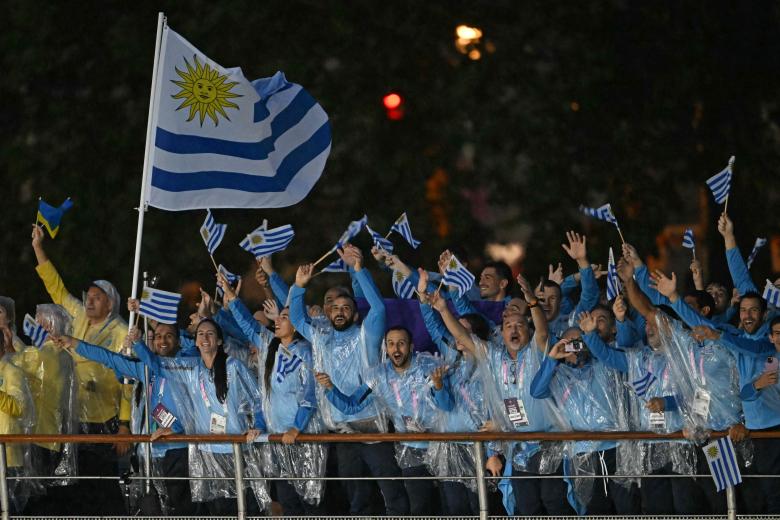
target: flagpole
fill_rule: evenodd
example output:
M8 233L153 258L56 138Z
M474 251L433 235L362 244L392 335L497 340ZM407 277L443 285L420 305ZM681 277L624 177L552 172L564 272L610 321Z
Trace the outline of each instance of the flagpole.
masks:
M312 268L316 267L316 266L330 256L336 249L334 248L325 253L325 254L312 264Z
M149 181L148 176L150 151L151 153L153 127L156 104L156 89L161 50L163 28L166 20L164 13L159 11L156 35L154 60L151 84L145 151L142 175L142 182L138 212L138 218L131 292L131 298L136 299L140 265L140 259L144 220L144 216L148 205L146 198L146 189ZM132 310L127 323L132 324L136 315Z
M620 227L616 224L616 228L619 234L622 244L626 244L626 242L623 235L622 234Z
M725 201L725 203L723 213L726 214L727 214L728 203L729 199L729 195L727 195Z

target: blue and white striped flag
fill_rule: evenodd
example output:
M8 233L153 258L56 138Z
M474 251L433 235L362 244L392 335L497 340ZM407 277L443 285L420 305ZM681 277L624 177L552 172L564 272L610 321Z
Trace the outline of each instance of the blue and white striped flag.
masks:
M412 233L406 212L403 212L390 229L391 232L396 232L402 236L415 250L422 243L413 237Z
M344 261L340 257L323 268L321 272L330 272L334 273L343 272L348 272L348 267Z
M470 290L474 283L475 279L474 275L453 255L450 260L445 270L443 280L445 284L451 287L455 287L457 290L458 298Z
M181 294L165 291L158 289L144 286L140 300L139 314L162 323L173 324L177 324L177 308L182 298Z
M327 114L311 95L299 85L288 82L282 72L250 82L239 68L224 69L168 27L164 26L154 96L155 103L150 117L153 129L144 198L151 206L168 210L207 208L255 208L286 207L297 203L305 197L321 176L331 148L331 129Z
M294 353L289 352L289 349L286 356L281 350L278 354L277 362L276 379L278 383L282 383L287 376L295 371L302 363L302 359Z
M693 230L691 228L687 228L684 233L682 242L682 246L689 249L695 250L695 242Z
M26 336L28 336L34 345L39 348L43 345L48 338L48 334L44 328L39 324L36 321L33 317L28 314L26 314L23 321L23 331Z
M256 258L271 255L286 249L293 239L295 234L292 226L288 224L272 229L267 229L267 221L264 220L262 225L254 230L241 241L239 245L243 249L253 254Z
M639 398L643 398L647 393L649 389L652 385L657 379L652 373L648 371L644 376L637 380L631 382L631 386Z
M228 270L220 263L217 270L224 275L231 287L236 287L236 284L241 280L241 276L233 273ZM218 285L216 290L218 297L222 297L224 293L223 289Z
M737 460L733 444L730 438L727 436L718 439L704 446L703 450L710 468L718 492L742 483L742 479Z
M365 214L361 219L351 222L348 226L347 230L342 234L337 243L332 250L343 248L346 243L350 241L362 231L363 227L367 226L367 217Z
M748 257L746 261L746 265L747 269L750 269L760 249L766 245L768 239L759 237L755 242L751 252Z
M723 204L728 197L730 191L732 176L732 170L735 158L733 155L729 160L727 167L723 170L715 175L707 179L706 183L710 189L717 204Z
M780 307L780 288L777 288L771 281L767 279L765 287L762 295L768 304L776 307Z
M610 301L616 298L621 290L621 284L617 274L616 265L612 248L610 246L609 253L607 275L607 300Z
M617 228L618 224L617 221L612 211L609 202L597 208L592 208L581 205L580 207L580 211L589 216L594 217L600 220L608 222L614 224Z
M397 297L403 299L412 299L415 294L415 288L408 276L406 277L399 271L393 271L392 282L392 288Z
M200 233L206 245L210 255L213 255L216 249L220 244L224 237L226 230L226 224L220 224L216 223L210 210L211 209L207 209L207 215L205 220L200 229Z
M371 236L373 242L376 247L385 251L392 255L394 247L391 241L373 230L366 224L365 228Z

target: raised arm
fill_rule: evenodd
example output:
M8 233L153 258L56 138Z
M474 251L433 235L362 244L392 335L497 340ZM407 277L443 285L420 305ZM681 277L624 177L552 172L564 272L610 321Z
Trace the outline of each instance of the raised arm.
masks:
M745 262L737 245L734 230L733 223L725 212L719 217L718 224L718 231L724 238L724 244L726 251L726 257L733 283L741 295L751 292L760 293L753 282L751 278Z
M592 355L605 365L624 373L628 373L628 363L626 353L620 350L609 348L603 341L598 334L596 328L596 321L590 313L587 312L582 314L579 321L579 325L584 334L583 339Z
M476 355L476 346L469 332L450 311L445 300L437 294L430 295L425 294L424 298L430 298L430 303L433 308L438 311L447 330L458 344L459 343L466 350Z
M304 302L305 288L311 279L313 268L313 264L306 264L298 267L295 284L290 288L290 321L299 333L310 342L312 341L314 329L308 319Z
M549 332L548 323L543 310L538 304L538 301L526 278L519 274L516 279L521 291L522 295L529 307L534 328L534 336L537 346L541 352L545 352L547 348L547 344L549 339Z
M368 270L363 267L363 256L359 249L354 246L347 244L343 250L339 250L338 253L347 265L354 269L354 277L371 307L363 320L362 326L366 339L366 345L372 353L375 349L378 353L384 337L386 325L386 311L384 301Z
M566 233L568 245L562 244L563 248L570 257L577 262L582 290L579 301L575 308L574 312L578 314L581 312L591 310L598 304L599 296L599 291L595 275L587 257L587 241L586 236L571 231Z
M33 225L32 236L32 246L36 256L37 263L36 270L53 302L63 306L69 314L73 317L77 316L82 310L82 302L71 294L66 288L62 279L54 266L48 258L43 247L44 233L43 229L37 225Z
M634 269L634 265L624 257L618 260L617 267L618 275L622 282L627 294L630 305L635 309L647 320L654 319L655 309L646 296L642 292L639 287L633 279Z

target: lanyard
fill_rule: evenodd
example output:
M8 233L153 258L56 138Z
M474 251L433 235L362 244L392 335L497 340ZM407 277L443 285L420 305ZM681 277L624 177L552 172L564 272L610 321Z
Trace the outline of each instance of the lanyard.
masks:
M706 384L706 378L704 372L704 356L700 353L699 362L699 370L700 382L702 385ZM689 359L691 368L695 371L696 370L696 366L694 354L692 350L689 350Z
M158 390L158 401L159 399L160 401L163 396L166 382L166 378L160 378L160 386ZM154 382L150 380L148 391L149 395L151 395L153 387Z
M516 385L518 389L523 387L524 371L525 364L526 360L524 355L518 371L517 368L518 360L510 360L513 366L517 371L513 374L515 377L515 381L510 384ZM506 358L502 362L502 374L504 387L508 388L510 382L508 376L508 364ZM522 354L519 352L518 356Z
M403 402L400 391L399 382L396 380L391 382L395 397L399 410L403 409ZM418 412L418 396L416 390L412 388L411 393L412 403L413 417L417 418Z
M211 408L210 401L207 394L205 387L205 385L202 378L199 378L199 384L201 395L202 398L206 407L210 410ZM224 415L225 411L224 405L222 408L222 412Z

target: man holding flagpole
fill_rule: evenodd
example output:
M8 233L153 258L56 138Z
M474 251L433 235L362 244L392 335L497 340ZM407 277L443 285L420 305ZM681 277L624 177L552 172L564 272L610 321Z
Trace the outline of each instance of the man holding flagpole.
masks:
M118 314L120 306L119 293L111 283L105 280L97 280L91 283L84 295L83 301L73 296L66 288L59 274L45 252L43 245L44 233L40 226L34 225L32 232L32 245L38 264L36 269L54 303L63 306L72 319L74 337L116 352L121 351L127 331L127 324ZM78 381L78 395L80 431L85 434L128 434L131 409L129 398L131 385L121 385L111 370L79 356L74 356ZM80 514L121 514L123 501L117 484L108 480L81 480L72 496L76 499L69 505L69 511ZM128 444L118 443L112 446L104 444L79 444L78 471L80 475L97 476L117 476L117 456L124 456L129 448Z

